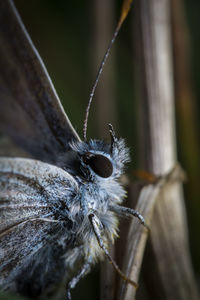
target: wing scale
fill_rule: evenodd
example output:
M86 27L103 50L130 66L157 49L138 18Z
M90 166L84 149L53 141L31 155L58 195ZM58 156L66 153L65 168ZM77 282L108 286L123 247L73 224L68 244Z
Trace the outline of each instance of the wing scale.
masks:
M57 241L61 232L63 236L63 228L60 221L56 221L55 210L56 205L64 201L70 205L70 201L73 193L78 193L78 187L76 181L66 172L58 167L30 159L10 158L0 158L0 285L3 285L5 278L14 276L16 269L25 264L29 256L33 256L40 251L45 252L44 249L52 249L47 245L51 244L51 240ZM66 236L70 237L65 227L64 231Z

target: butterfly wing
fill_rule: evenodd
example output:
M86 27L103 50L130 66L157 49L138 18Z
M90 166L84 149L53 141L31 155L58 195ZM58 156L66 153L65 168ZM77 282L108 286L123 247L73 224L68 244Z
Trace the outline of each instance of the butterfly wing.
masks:
M35 158L53 163L56 163L56 158L59 153L66 152L69 148L69 143L73 141L80 140L77 134L64 111L44 65L27 32L12 1L10 0L0 1L0 127L1 131L7 134Z
M65 270L64 263L61 258L67 249L71 247L70 242L72 238L68 229L68 223L69 219L65 215L65 226L61 220L57 220L56 215L59 204L67 206L62 211L63 213L68 210L72 201L72 195L78 194L78 186L75 180L68 173L61 169L52 165L29 159L9 158L0 158L0 286L2 287L19 291L20 287L12 286L22 278L23 285L27 284L27 280L33 281L32 273L39 274L34 279L39 281L37 288L48 284L49 280L52 283L48 276L53 273L56 281L56 269L58 269L58 265L61 264L58 277L62 275ZM31 268L26 267L31 264ZM24 272L28 272L25 277ZM23 272L23 276L19 275Z

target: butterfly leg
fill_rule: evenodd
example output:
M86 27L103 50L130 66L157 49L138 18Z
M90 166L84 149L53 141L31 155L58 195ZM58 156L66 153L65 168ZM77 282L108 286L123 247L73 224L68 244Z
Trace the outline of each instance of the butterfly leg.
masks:
M90 270L90 268L91 264L89 260L83 265L83 266L79 273L73 277L69 283L68 282L67 293L67 300L71 300L72 299L71 296L71 290L76 286L80 279L84 277Z
M137 211L133 209L117 205L113 206L111 206L109 207L111 211L115 212L118 215L128 217L134 216L134 217L138 218L142 225L149 229L149 226L146 224L144 219L142 215Z
M101 222L95 214L92 213L88 216L94 232L96 236L98 243L100 247L103 251L106 256L112 265L113 267L123 279L124 280L131 284L136 288L137 287L137 283L133 281L124 274L120 269L117 264L112 258L103 242L102 236L101 234L103 230L103 226Z

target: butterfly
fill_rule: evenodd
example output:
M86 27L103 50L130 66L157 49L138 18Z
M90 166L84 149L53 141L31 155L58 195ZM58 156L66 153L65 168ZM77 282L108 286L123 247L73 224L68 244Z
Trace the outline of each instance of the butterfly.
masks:
M0 157L0 289L12 291L31 299L55 299L63 296L63 286L67 285L66 298L71 300L71 291L76 285L91 269L99 260L106 256L118 271L117 266L110 256L108 249L109 243L114 241L117 235L119 216L135 216L144 224L144 218L136 211L121 205L126 192L118 180L123 173L125 165L129 160L129 152L123 139L116 137L113 127L109 124L110 144L101 140L87 139L86 135L88 115L92 97L88 106L86 119L84 125L84 140L82 141L69 120L63 108L44 65L27 32L15 7L11 0L0 1L0 130L8 135L20 146L30 154L32 158L18 158Z

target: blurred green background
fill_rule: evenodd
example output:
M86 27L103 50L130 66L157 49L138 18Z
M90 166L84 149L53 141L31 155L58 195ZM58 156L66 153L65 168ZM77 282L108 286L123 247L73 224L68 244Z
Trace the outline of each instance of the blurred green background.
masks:
M104 1L104 7L97 8L97 1L72 1L60 0L56 1L50 0L16 0L15 2L26 27L48 70L60 98L71 121L78 133L82 136L83 123L86 106L89 98L89 94L102 56L103 56L117 20L121 1L108 1ZM199 102L200 96L200 19L199 15L200 7L200 1L194 0L187 0L183 3L185 28L187 39L189 67L187 71L190 84L191 103L189 101L190 115L188 109L184 109L188 104L187 100L177 101L177 135L179 160L189 176L185 187L185 199L187 210L191 251L193 263L197 280L200 282L200 196L199 187L200 165L200 144L199 123L200 106ZM138 161L137 135L139 131L137 127L136 84L137 75L134 68L135 63L133 59L134 46L133 33L133 17L136 12L132 12L125 22L114 47L103 74L99 87L106 85L105 78L109 77L109 83L105 90L105 97L93 103L89 120L88 137L107 138L107 123L111 121L115 126L118 135L126 138L127 144L131 147L132 161L131 168L140 168ZM74 293L78 300L83 293L86 299L97 299L98 289L98 280L91 284L89 280L83 280ZM94 25L97 11L101 9L101 16L98 27ZM102 27L102 43L97 49L97 36L101 42L101 25ZM108 2L110 15L104 21L104 16L107 12L107 6ZM94 271L90 277L98 279L98 272ZM105 113L108 104L109 114ZM179 92L175 95L181 95L179 86ZM102 94L97 90L97 96ZM105 36L106 27L108 32ZM85 287L86 291L82 292Z

